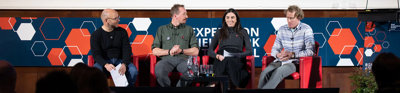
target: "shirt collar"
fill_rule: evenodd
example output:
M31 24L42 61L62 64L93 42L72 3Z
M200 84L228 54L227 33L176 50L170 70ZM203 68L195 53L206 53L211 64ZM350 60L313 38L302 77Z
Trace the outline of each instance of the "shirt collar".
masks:
M300 25L301 25L302 22L299 22L299 23L296 27L293 32L301 29ZM287 27L288 30L291 31L292 31L291 28Z
M167 26L173 29L180 29L185 27L185 25L183 24L181 24L176 27L171 23L170 22Z

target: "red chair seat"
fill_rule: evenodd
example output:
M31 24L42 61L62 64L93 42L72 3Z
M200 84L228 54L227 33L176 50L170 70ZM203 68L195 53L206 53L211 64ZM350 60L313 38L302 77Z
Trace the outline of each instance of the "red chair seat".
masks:
M315 42L315 49L316 51L315 56L305 57L300 57L299 64L297 68L300 70L291 74L289 77L285 78L286 79L296 79L294 80L300 79L300 88L322 88L322 63L321 58L320 56L316 56L318 55L319 47L319 43L317 42ZM272 56L263 56L262 63L262 70L263 70L267 67L269 63L273 62L276 59Z

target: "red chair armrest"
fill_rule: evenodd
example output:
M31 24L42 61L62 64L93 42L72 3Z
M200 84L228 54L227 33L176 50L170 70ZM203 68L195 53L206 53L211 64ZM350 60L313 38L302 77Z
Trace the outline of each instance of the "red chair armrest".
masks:
M137 56L132 55L131 58L132 56L132 65L133 63L136 67L138 72L139 72L139 57Z
M157 57L154 55L150 55L150 79L151 77L150 84L152 86L156 86L156 81L155 70L155 66L157 61Z
M273 62L275 59L273 56L263 56L262 61L262 70L263 70L267 67L269 63Z
M301 84L300 87L303 88L307 88L309 87L309 83L317 83L316 86L316 88L322 88L322 70L321 57L319 56L311 56L307 57L301 57L300 60L299 67L300 79L301 77L300 84ZM315 73L316 74L311 74L311 73ZM316 76L311 76L311 75L315 75ZM314 79L309 79L312 78Z
M205 55L203 56L202 57L202 63L203 65L207 65L209 61L209 56Z
M246 63L247 71L249 72L250 76L249 85L248 83L247 88L252 89L256 89L256 85L253 84L256 84L255 77L255 69L254 56L246 56Z
M300 75L299 72L295 72L290 75L294 80L300 79Z
M88 56L87 60L88 59L87 63L88 61L88 66L91 67L95 66L94 65L94 59L92 55L88 55Z
M246 56L246 63L248 68L249 66L248 71L253 73L255 68L254 63L254 56Z

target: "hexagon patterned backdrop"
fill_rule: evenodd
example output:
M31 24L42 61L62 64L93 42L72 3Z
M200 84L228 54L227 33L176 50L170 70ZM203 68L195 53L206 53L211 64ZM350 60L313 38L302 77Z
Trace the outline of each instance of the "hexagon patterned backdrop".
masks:
M71 66L81 62L86 63L87 56L91 55L90 46L90 37L93 32L102 25L100 18L70 18L48 17L0 17L0 60L6 60L17 66ZM360 22L355 18L304 18L302 22L309 24L313 30L315 40L320 43L320 50L318 54L322 57L322 66L358 66L371 61L381 52L390 52L394 53L400 57L399 49L400 45L395 40L399 39L400 32L393 32L387 31L388 24L378 24L373 27L366 27L366 22ZM276 30L281 26L286 24L286 18L279 17L275 18L241 18L242 24L249 34L254 51L253 55L256 57L256 66L261 68L261 56L269 56L276 37ZM170 23L170 18L121 18L119 26L126 29L130 39L133 55L145 58L151 53L151 46L153 42L155 34L159 26ZM200 56L205 55L214 33L221 27L221 18L189 18L187 24L192 26L199 43L200 51Z

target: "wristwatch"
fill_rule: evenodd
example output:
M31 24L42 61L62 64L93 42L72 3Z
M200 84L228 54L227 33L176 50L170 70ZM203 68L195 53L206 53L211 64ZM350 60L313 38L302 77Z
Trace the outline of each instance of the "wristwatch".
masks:
M184 54L184 50L182 48L181 50L181 54Z
M296 53L292 52L293 53L291 57L293 60L295 58L295 54Z

